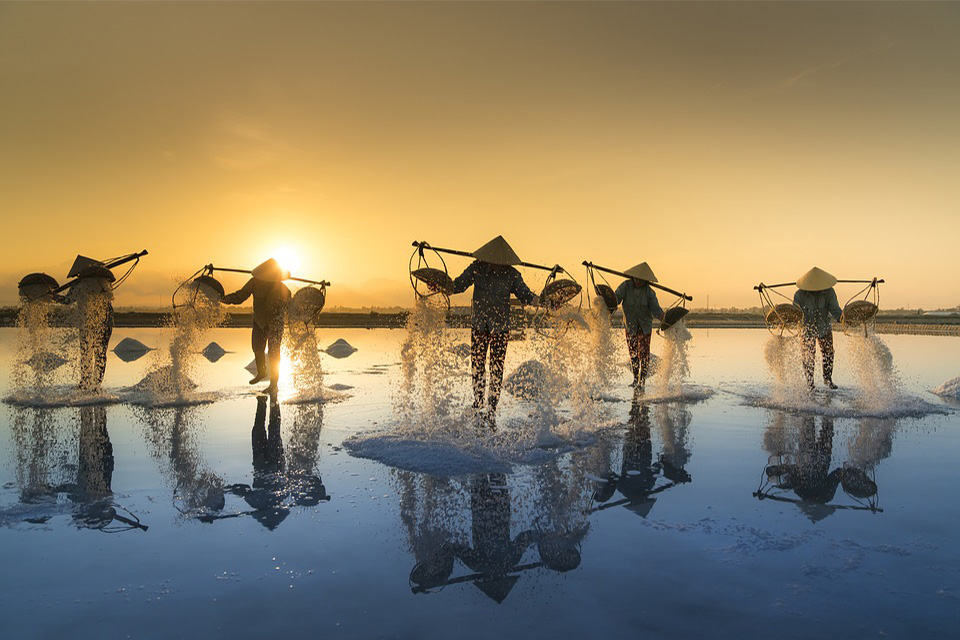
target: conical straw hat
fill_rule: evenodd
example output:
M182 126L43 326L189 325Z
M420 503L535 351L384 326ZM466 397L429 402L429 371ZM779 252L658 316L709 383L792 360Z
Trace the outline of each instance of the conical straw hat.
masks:
M473 252L472 255L479 260L490 263L500 265L515 265L521 263L520 259L501 234Z
M251 270L253 277L259 280L274 282L279 282L290 277L290 273L283 269L275 259L271 258Z
M643 262L627 270L624 273L634 278L650 282L656 282L658 281L652 270L646 262Z
M819 291L831 288L837 283L837 278L827 272L816 267L814 267L798 278L796 284L799 289L806 291Z

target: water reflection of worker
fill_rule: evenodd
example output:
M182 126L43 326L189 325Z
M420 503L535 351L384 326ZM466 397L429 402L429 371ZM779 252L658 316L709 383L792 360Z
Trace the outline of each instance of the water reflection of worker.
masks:
M114 531L136 529L147 530L136 517L128 513L129 517L119 514L113 501L112 478L115 464L112 444L107 429L106 407L99 405L80 407L80 425L76 482L58 486L56 491L65 493L75 505L73 523L80 528Z
M622 461L620 474L610 473L606 483L598 487L593 496L594 500L601 503L609 501L617 490L624 496L624 500L604 505L596 509L606 509L620 504L642 517L646 517L656 502L655 495L679 484L692 482L692 476L683 468L690 456L686 443L686 428L689 424L689 415L670 416L668 408L657 415L664 441L664 454L655 461L651 436L650 409L647 403L642 402L642 396L639 389L634 397L623 442ZM657 483L661 473L669 482L658 487Z
M839 321L842 314L834 287L837 282L835 276L815 267L797 279L798 290L794 296L794 303L803 311L803 322L801 340L803 370L810 390L814 388L814 375L816 348L818 341L821 349L823 380L825 386L832 389L838 388L832 381L834 359L834 349L831 316Z
M812 521L817 521L830 515L836 510L828 505L834 498L841 479L840 469L830 470L831 465L834 430L833 418L824 416L818 433L814 416L802 416L802 421L796 434L794 460L768 466L765 471L768 478L774 479L778 488L792 490L800 499L799 506Z
M290 512L289 508L284 504L285 492L283 473L284 463L284 453L281 435L281 425L280 404L274 400L270 401L269 421L267 425L267 398L263 396L257 398L257 406L251 438L252 444L253 477L252 486L244 485L232 485L228 490L244 499L254 510L251 515L266 528L274 531L286 518Z
M276 392L278 383L282 342L288 304L292 295L282 281L290 275L272 258L252 270L252 278L239 290L223 297L223 303L234 305L241 304L253 295L253 313L252 344L257 370L250 384L255 384L269 377L270 383L267 391ZM266 350L269 345L269 370L267 364Z
M77 279L66 295L56 297L56 301L66 304L75 304L77 311L76 321L78 326L80 352L79 387L87 391L94 391L99 389L105 373L108 346L114 325L113 292L112 283L116 281L113 273L107 268L97 265L91 265L82 269L77 275Z
M615 293L618 301L622 306L626 328L626 338L633 374L633 385L642 390L648 375L652 334L652 323L654 319L662 319L664 313L650 284L658 280L647 263L643 262L624 272L632 278L620 284Z
M459 293L474 285L471 358L475 409L483 409L485 391L487 354L489 349L490 384L487 399L487 418L493 423L501 390L508 339L511 293L525 304L536 304L538 299L525 284L520 273L513 265L519 264L521 260L502 236L498 236L471 254L476 258L453 283L452 293Z
M882 511L876 504L877 484L868 472L872 472L879 460L889 455L895 421L864 419L859 431L848 443L850 458L840 467L832 468L834 421L829 415L822 418L819 433L813 416L795 417L776 412L764 435L764 448L780 459L765 468L766 483L753 495L761 499L770 498L775 500L796 502L808 518L815 522L833 514L838 509ZM830 504L835 497L838 486L861 505L855 506ZM771 484L778 489L791 490L800 501L783 498L766 488ZM800 422L795 428L791 428L788 422Z
M472 547L457 549L457 555L466 566L481 576L475 583L484 593L499 603L505 599L519 577L509 575L519 564L524 552L536 541L532 531L524 531L511 538L511 502L505 474L485 474L474 478L471 487Z

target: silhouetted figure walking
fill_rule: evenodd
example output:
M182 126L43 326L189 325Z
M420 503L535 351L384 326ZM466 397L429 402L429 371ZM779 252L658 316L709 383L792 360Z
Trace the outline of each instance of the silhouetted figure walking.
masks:
M616 291L617 302L622 304L626 329L626 338L633 374L633 386L642 390L648 375L652 334L653 329L652 324L653 319L662 319L664 313L653 290L648 284L658 280L647 263L643 262L624 272L632 278L620 284Z
M482 410L485 396L487 355L489 351L489 392L487 396L488 409L486 416L492 427L501 391L508 338L511 293L525 304L537 304L538 298L525 284L520 273L513 265L519 264L521 260L501 235L474 251L472 255L476 258L453 283L452 293L460 293L473 286L473 318L471 336L471 359L475 410Z
M255 384L269 377L270 381L267 391L273 393L277 392L281 354L281 349L288 304L292 295L282 281L290 275L272 258L252 270L252 278L239 290L223 297L223 303L232 305L243 304L252 294L254 314L251 343L257 368L257 372L249 384ZM269 345L269 369L267 365L267 349Z
M815 266L797 280L798 291L794 294L794 303L803 311L803 322L801 342L803 370L810 390L814 388L814 371L817 342L820 344L824 385L832 390L837 388L832 379L834 360L834 349L831 316L839 321L842 314L834 287L838 279Z
M79 388L86 391L99 391L105 372L108 347L114 325L113 292L112 283L116 282L113 273L105 267L97 265L91 265L82 269L77 275L77 280L65 296L57 296L56 300L63 304L75 304L77 311L76 321L78 332L80 353L79 374Z

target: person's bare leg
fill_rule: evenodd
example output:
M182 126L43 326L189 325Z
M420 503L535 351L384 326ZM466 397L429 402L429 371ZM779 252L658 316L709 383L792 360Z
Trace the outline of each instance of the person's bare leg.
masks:
M834 365L835 352L834 347L832 331L824 335L819 337L819 341L822 358L822 367L824 382L825 386L831 389L838 389L837 385L832 380L832 376Z
M276 394L278 390L278 385L281 361L283 329L282 326L272 330L268 337L269 353L269 375L270 383L266 390L269 394Z
M493 421L496 411L501 391L504 372L504 365L508 342L508 333L496 333L491 335L490 346L490 389L488 398L489 416L491 421Z
M251 337L251 344L254 355L257 371L253 378L249 382L249 384L255 384L267 378L268 374L266 363L266 357L267 337L265 332L254 322Z
M633 385L635 386L639 383L640 367L640 348L638 339L638 335L634 335L627 332L626 335L626 340L633 373Z
M472 331L471 336L471 358L472 374L474 397L473 408L477 410L482 410L485 392L485 372L488 347L490 343L490 334L485 332L477 331Z
M644 334L640 333L638 337L640 368L639 378L637 382L637 389L643 390L648 373L650 358L650 351L652 334Z
M808 331L804 331L801 336L801 356L803 372L808 386L810 390L814 390L814 372L816 348L816 337L814 333Z

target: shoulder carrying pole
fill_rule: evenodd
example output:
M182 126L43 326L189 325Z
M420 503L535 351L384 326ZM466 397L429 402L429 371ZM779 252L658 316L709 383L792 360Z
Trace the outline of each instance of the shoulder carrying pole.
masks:
M103 264L102 266L108 269L112 269L142 257L149 254L147 250L143 250L140 252L127 255ZM67 289L74 285L80 278L75 277L51 292L51 293L55 294Z
M217 271L236 273L241 273L249 275L253 275L251 270L220 267L214 266L213 264L209 264L204 268L211 273ZM290 280L326 287L331 286L331 283L327 281L317 281L290 276L285 280Z
M868 284L874 285L884 283L884 279L873 278L869 280L837 280L837 283L845 283ZM796 282L791 282L787 283L783 283L771 285L767 285L762 283L752 288L755 290L760 291L766 288L777 288L796 285Z
M628 279L633 279L633 277L625 273L596 265L589 261L583 261L582 265L590 268ZM653 282L648 282L649 286L659 289L688 301L693 301L693 297Z
M445 253L470 258L474 258L471 252L436 247L425 242L421 242L413 241L412 246L422 249L427 249L441 253ZM519 266L538 269L548 271L552 271L556 270L556 267L550 267L533 263L523 262L519 262Z

